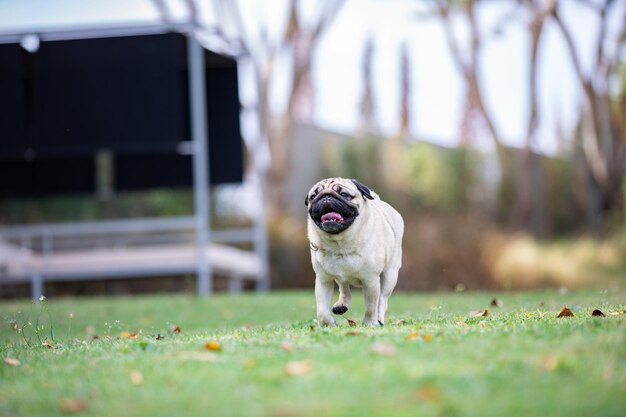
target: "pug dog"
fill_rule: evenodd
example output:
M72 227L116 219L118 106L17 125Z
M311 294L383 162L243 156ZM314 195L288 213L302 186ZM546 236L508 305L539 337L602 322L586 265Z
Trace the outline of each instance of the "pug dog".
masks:
M402 257L402 242L404 223L400 214L365 185L353 179L335 178L328 178L320 181L311 188L306 197L305 204L308 208L307 228L311 254L312 265L316 275L315 290L317 318L320 325L333 326L336 322L332 315L330 306L336 281L339 288L339 299L332 307L332 313L340 315L348 311L351 298L350 286L363 288L365 303L364 325L379 326L384 324L389 298L396 285Z

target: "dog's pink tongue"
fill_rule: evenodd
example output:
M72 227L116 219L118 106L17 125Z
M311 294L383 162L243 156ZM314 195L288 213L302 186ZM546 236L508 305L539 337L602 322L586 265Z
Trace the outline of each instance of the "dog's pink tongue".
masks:
M343 218L339 213L335 212L331 212L324 214L321 218L322 221L343 221Z

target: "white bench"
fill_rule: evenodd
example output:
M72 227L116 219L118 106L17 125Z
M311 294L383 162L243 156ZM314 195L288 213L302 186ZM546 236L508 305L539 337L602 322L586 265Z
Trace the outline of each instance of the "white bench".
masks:
M118 278L193 274L197 272L200 253L192 240L164 243L157 237L167 233L192 233L195 219L182 217L170 219L140 219L97 222L84 222L5 227L0 231L0 255L0 285L31 281L31 295L36 298L43 294L44 282L76 280L97 280ZM241 291L244 280L252 280L260 290L268 289L267 266L261 253L228 246L223 243L254 243L254 229L241 228L213 231L211 239L222 243L212 243L205 248L206 260L214 272L227 277L229 290L233 292ZM59 241L64 238L78 238L87 243L83 246L58 249Z

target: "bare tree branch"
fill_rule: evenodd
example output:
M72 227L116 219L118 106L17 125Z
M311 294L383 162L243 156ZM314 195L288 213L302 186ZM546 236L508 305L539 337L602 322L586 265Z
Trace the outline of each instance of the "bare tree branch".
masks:
M576 74L581 84L587 110L583 112L583 145L584 153L592 173L599 184L606 184L608 177L608 168L606 163L602 156L599 145L599 134L596 127L596 105L592 82L584 75L573 37L561 18L557 6L552 15L563 36Z

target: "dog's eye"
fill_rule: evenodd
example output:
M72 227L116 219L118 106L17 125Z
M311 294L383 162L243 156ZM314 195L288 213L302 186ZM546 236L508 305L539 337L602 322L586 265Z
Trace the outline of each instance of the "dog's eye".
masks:
M341 192L340 195L345 198L350 199L353 197L349 194L345 192Z

